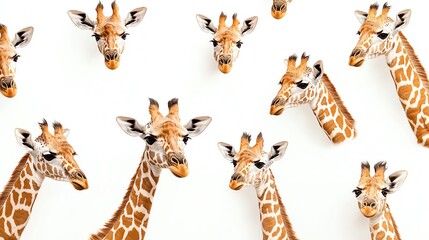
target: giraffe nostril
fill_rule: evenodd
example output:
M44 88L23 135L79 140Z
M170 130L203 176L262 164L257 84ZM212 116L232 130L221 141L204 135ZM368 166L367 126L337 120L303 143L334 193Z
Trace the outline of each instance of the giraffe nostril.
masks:
M241 174L237 173L234 173L231 178L231 181L235 181L233 180L237 181L241 180L243 178Z
M358 56L362 54L362 50L360 49L354 49L351 54L352 57L354 57Z
M84 173L82 172L77 172L76 175L77 178L82 179L86 179L86 177Z
M271 105L275 105L279 104L280 100L280 99L276 97L277 98L273 99Z

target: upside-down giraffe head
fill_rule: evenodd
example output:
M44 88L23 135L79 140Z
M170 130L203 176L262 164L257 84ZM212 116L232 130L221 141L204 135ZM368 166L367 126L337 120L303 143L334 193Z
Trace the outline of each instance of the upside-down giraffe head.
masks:
M240 22L237 18L237 14L233 14L233 21L231 26L227 27L225 23L227 16L222 12L219 18L219 23L218 28L215 27L211 19L205 16L198 14L196 16L198 23L200 27L203 31L214 35L211 41L213 43L214 51L214 57L218 65L219 70L223 73L228 73L231 71L233 63L239 55L239 51L242 45L243 44L241 40L243 36L252 32L256 26L258 19L256 16L251 17L245 20L241 28L239 28Z
M96 21L91 20L86 13L75 10L68 11L68 15L76 26L82 29L93 31L93 36L97 43L99 50L104 56L105 65L110 69L115 70L119 65L120 61L120 57L124 49L125 41L128 34L126 31L127 28L137 26L142 20L146 12L146 8L144 7L137 8L128 13L127 17L122 20L120 16L118 6L114 0L111 5L112 9L112 15L109 17L105 16L103 12L103 6L100 1L96 8L97 16Z

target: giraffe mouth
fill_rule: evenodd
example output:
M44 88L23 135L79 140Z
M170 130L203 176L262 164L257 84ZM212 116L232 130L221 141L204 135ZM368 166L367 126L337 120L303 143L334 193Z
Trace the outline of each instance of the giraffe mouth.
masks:
M2 91L2 93L5 97L12 98L15 96L16 96L16 89L10 88L5 89L7 90Z
M112 70L114 70L118 68L119 67L119 63L121 63L117 60L105 60L105 63L106 67Z
M173 175L179 178L183 178L187 176L189 174L189 170L187 165L183 164L178 164L180 165L170 166L169 169Z
M284 112L285 106L276 106L272 105L270 110L270 114L273 115L278 115L282 114L283 110Z
M371 218L375 216L377 212L376 209L375 209L371 207L364 207L360 209L361 213L367 218Z
M229 186L232 190L236 190L236 191L241 189L242 187L243 189L244 184L243 182L235 181L237 180L233 180L231 181L230 182Z
M350 58L349 63L350 66L358 67L362 66L364 62L364 58L358 59L358 60Z
M73 186L75 189L80 191L83 190L88 189L88 183L86 179L82 180L77 179L73 179L72 181L71 179L71 182Z

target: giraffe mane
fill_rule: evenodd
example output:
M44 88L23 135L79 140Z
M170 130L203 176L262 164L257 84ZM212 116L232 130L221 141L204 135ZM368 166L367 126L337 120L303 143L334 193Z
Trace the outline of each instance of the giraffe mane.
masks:
M335 87L329 79L329 78L325 72L322 77L322 80L329 92L332 96L334 100L338 106L339 109L351 124L354 126L355 121L344 105L338 93L337 92Z
M99 229L99 231L95 234L91 234L90 239L91 240L100 240L104 238L109 232L112 228L121 215L129 199L137 174L139 171L142 164L142 162L140 162L135 174L133 176L127 189L125 196L124 196L121 204L110 219L106 222L103 228Z
M401 240L401 237L399 233L398 228L394 219L391 213L389 205L386 202L386 208L390 210L388 212L390 219L391 217L392 225L393 223L393 227L395 230L395 236L396 236L398 240Z
M294 231L292 227L292 225L287 214L283 203L281 197L279 193L278 195L279 190L278 192L277 185L275 184L275 189L279 202L281 214L284 223L285 223L287 234L290 240L298 240ZM272 175L274 183L275 183L275 180L274 176L272 173L272 172L270 168L270 174Z
M417 72L422 81L422 83L425 89L429 91L429 81L425 70L415 52L413 48L410 44L405 36L402 32L399 32L399 35L402 42L409 56L411 61Z
M3 191L0 195L0 206L2 206L6 200L12 190L14 184L19 177L21 172L24 168L26 166L27 160L29 157L29 153L26 153L21 159L16 167L13 172L10 178Z

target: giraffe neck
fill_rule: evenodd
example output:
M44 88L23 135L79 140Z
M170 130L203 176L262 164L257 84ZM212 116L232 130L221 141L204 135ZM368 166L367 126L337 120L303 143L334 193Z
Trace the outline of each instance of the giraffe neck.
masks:
M406 114L409 123L413 131L417 138L418 142L429 147L429 102L426 87L427 79L425 71L411 46L403 34L399 32L395 40L395 46L386 55L386 60L389 67L391 75L394 80L401 104Z
M256 188L258 199L258 203L260 215L260 220L262 225L263 239L266 240L271 240L275 239L282 240L295 240L297 239L291 225L276 186L273 174L269 169L269 175L267 181L262 185Z
M371 240L389 240L387 239L396 240L400 240L401 238L398 231L397 232L397 227L395 222L390 211L390 207L386 204L386 208L385 209L381 215L370 220L370 226Z
M356 131L354 127L354 121L344 106L335 89L331 82L329 80L325 73L321 81L319 81L317 88L319 90L313 100L310 104L314 114L317 118L320 125L322 127L329 139L335 143L340 143L347 139L353 139L356 135ZM332 92L331 94L330 89Z
M20 161L3 193L1 194L0 201L0 239L19 239L23 232L27 224L35 201L44 178L44 176L39 174L34 168L32 156L27 153ZM1 198L5 198L2 203Z
M121 205L112 218L112 219L107 222L104 228L100 230L98 234L92 236L89 238L94 240L102 239L112 239L116 240L121 239L144 239L150 214L153 198L155 194L157 184L162 170L149 162L157 161L152 159L157 156L146 148L143 154L141 162L135 174L131 180L129 187Z

